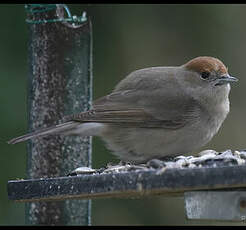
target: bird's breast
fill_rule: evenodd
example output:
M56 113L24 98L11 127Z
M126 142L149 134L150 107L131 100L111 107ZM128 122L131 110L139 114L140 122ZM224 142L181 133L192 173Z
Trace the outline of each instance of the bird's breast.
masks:
M217 133L228 114L229 112L229 102L228 95L221 100L217 101L217 103L211 104L210 105L204 118L202 122L204 124L203 128L204 127L206 135L205 134L205 139L207 139L207 142L211 140L213 136Z

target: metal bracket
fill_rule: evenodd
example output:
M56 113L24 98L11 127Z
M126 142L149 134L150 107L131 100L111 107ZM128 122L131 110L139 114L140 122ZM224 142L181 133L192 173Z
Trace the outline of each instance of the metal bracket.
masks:
M185 207L187 218L193 220L212 220L235 221L246 221L246 191L193 191L195 192L184 192L185 203Z

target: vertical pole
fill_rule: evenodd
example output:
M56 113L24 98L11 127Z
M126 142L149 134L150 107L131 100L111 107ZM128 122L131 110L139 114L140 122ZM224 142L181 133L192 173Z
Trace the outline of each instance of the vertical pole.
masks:
M64 20L65 9L65 5L57 4L29 4L25 7L29 9L27 20L29 27L29 36L28 53L29 57L28 96L28 117L29 131L57 124L63 116L87 110L90 108L92 95L92 39L91 24L89 20L84 20L86 22L73 24ZM91 138L71 137L63 137L58 135L35 139L29 142L27 146L28 154L28 166L27 173L29 178L34 178L55 177L64 176L76 167L85 166L91 167ZM90 219L91 201L85 200L66 200L68 201L50 202L34 202L26 204L26 220L27 224L40 225L90 225Z

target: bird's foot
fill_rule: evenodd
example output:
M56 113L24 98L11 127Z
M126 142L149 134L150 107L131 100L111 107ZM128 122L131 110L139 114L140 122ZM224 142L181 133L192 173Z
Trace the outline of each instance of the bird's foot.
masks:
M149 160L146 164L148 167L151 167L156 169L161 168L165 166L165 162L159 159L153 159Z

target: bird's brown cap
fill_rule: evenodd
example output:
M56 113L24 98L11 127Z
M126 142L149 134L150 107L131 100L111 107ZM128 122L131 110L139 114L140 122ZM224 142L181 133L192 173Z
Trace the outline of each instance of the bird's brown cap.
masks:
M227 74L228 74L228 70L226 66L218 59L213 57L205 56L200 56L202 57L197 57L191 60L185 64L183 65L189 70L191 70L200 73L204 72L208 72L210 73L214 71L222 75Z

